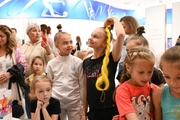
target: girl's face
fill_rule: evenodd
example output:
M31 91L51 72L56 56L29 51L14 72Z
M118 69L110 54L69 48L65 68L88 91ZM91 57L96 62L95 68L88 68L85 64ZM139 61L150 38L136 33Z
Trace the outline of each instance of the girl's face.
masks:
M41 31L39 27L37 26L38 27L31 28L28 33L28 35L32 43L37 42L39 40L40 40L41 35Z
M7 41L7 37L5 33L0 30L0 46L4 46L5 45Z
M73 48L73 44L71 36L67 34L63 34L65 35L60 36L58 40L57 41L56 46L59 50L59 54L62 56L68 56L71 52Z
M45 103L50 101L48 100L51 98L51 94L52 90L51 83L50 82L38 81L40 82L36 82L35 87L35 91L34 91L37 98L39 100Z
M44 67L43 62L42 60L37 58L37 60L36 58L33 64L32 63L32 68L35 74L38 75L42 75L43 71L44 71Z
M132 85L139 86L143 86L147 84L150 80L152 76L154 68L154 60L149 59L149 60L137 58L135 58L134 61L135 62L131 65L126 64L126 68L130 74L131 75L131 79L129 81Z
M103 28L96 28L91 35L91 36L88 40L88 46L94 48L103 48L107 46L107 42L105 40L105 36L106 36Z
M177 65L171 63L167 63L167 62L163 64L162 67L163 74L166 82L170 88L170 91L172 95L176 97L178 94L180 97L180 69L177 68Z
M130 26L129 28L129 24L128 26L124 21L121 21L122 26L124 27L125 33L125 34L129 35L133 34L131 32Z

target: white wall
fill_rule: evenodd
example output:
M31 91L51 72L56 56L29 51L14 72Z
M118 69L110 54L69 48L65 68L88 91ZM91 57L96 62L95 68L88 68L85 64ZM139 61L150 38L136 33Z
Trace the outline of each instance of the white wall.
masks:
M16 28L18 32L17 31L17 36L25 40L26 41L28 40L28 36L26 34L26 28L28 24L28 23L32 23L45 24L51 27L51 31L52 33L51 37L54 38L55 33L58 31L56 27L58 24L62 24L62 30L71 34L74 44L76 43L76 39L75 41L76 36L80 36L82 41L82 49L87 49L86 42L91 35L92 31L97 27L101 27L103 26L103 22L95 21L84 20L72 19L60 19L50 18L44 19L44 18L42 19L0 19L0 24L4 24L9 26L10 28L14 27Z
M149 43L150 48L154 53L157 59L157 61L156 66L158 66L158 61L161 55L165 50L166 48L165 43L166 45L166 6L164 5L159 5L157 6L151 7L146 9L145 11L146 19L146 37Z
M175 44L177 39L180 34L180 2L176 2L178 3L173 3L172 6L172 34L173 46Z

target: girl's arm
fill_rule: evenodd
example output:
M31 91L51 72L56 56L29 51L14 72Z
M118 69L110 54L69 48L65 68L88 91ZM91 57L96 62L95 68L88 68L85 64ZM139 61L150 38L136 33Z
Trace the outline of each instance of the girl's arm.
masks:
M125 32L123 27L119 21L116 17L111 17L113 18L108 18L105 23L105 26L109 25L114 24L116 35L117 37L113 45L112 51L112 55L115 62L116 62L120 59L121 55L121 53L124 41L125 36Z
M125 115L126 119L129 120L138 120L136 113L129 113Z
M31 111L31 116L32 120L41 120L40 117L40 111L41 107L43 104L41 101L37 101L37 105L35 113L32 113Z
M52 114L54 115L50 116L46 108L49 104L49 102L45 103L42 105L42 111L44 119L45 120L58 120L58 118L59 114Z
M87 82L86 75L84 72L84 86L83 99L83 108L82 113L81 120L87 120L87 116L86 115L88 103L87 102L87 98L86 100L87 96L87 90L86 86Z
M162 120L162 114L161 101L160 103L161 99L162 91L163 88L159 88L155 90L154 90L152 94L152 98L154 107L154 112L155 120Z

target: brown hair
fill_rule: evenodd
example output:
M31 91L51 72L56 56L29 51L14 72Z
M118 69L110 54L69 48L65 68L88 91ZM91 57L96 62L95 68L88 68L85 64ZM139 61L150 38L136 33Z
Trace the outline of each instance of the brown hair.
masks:
M165 51L161 57L160 61L160 65L159 65L162 70L162 68L163 64L165 64L169 63L173 65L179 69L180 71L180 52L179 54L180 50L180 46L174 46L170 48Z
M139 23L138 22L134 17L130 16L125 16L121 18L120 21L121 23L123 21L124 22L128 25L131 31L131 34L136 34L137 28L139 27Z
M5 25L0 25L0 30L5 34L7 38L7 42L5 44L5 49L7 53L6 52L6 56L9 55L12 57L13 50L16 46L16 39L13 37L11 29L7 26Z
M29 94L30 95L28 95L31 100L37 99L37 98L34 93L36 88L36 83L39 82L49 82L51 85L52 88L52 82L49 77L48 77L45 75L39 75L35 76L35 77L32 82L32 86L31 84L30 89L31 90Z
M51 34L51 27L46 25L47 24L42 24L40 25L41 29L41 30L44 34L47 33L47 35Z
M43 66L45 64L43 58L40 56L36 56L32 59L31 66L32 66L36 59L40 59L43 63Z
M149 44L147 40L143 35L144 32L145 34L145 30L144 26L141 26L137 28L137 33L134 35L129 36L127 40L126 44L130 41L136 40L136 44L139 45L143 45L143 46L148 48L149 46Z
M82 44L80 36L76 36L76 41L80 43L81 46Z

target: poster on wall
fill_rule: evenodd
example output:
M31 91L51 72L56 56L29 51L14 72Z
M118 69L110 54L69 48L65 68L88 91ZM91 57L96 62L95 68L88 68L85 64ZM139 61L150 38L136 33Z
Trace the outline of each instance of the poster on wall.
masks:
M103 21L108 17L116 16L118 18L128 15L134 16L140 23L140 24L144 25L145 17L144 13L141 11L131 10L127 10L116 8L107 4L103 3L93 0L0 0L0 9L1 13L0 18L62 18L81 19L90 20Z

